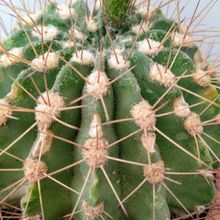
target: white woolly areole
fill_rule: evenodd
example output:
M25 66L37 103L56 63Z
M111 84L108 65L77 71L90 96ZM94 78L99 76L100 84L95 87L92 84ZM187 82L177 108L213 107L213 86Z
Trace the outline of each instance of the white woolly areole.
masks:
M64 98L57 93L49 91L50 92L46 92L42 93L38 100L37 106L35 108L36 111L35 116L38 126L39 130L42 130L46 128L49 128L52 123L54 119L54 117L59 117L61 109L60 111L60 109L64 107ZM49 98L49 103L48 101ZM46 104L45 102L46 100Z
M92 168L94 169L104 165L107 160L108 152L108 143L106 140L98 138L91 138L86 141L82 150L82 153L83 157L88 165Z
M5 125L8 119L8 116L9 118L12 114L12 110L8 102L4 99L0 99L0 126Z
M73 39L83 40L84 38L84 36L82 32L78 31L75 27L71 27L70 32L69 30L70 36L70 38Z
M94 53L89 52L91 51L85 50L79 50L81 51L77 51L77 53L74 53L71 59L71 61L81 64L86 65L90 65L94 64L95 60L95 58L93 54Z
M103 135L102 127L101 122L101 118L99 114L94 114L91 122L89 133L90 137L95 138L101 138Z
M171 34L171 38L173 42L173 45L176 46L191 47L195 46L194 45L194 42L191 36L176 32L172 33Z
M41 27L43 26L40 25L32 31L32 35L35 37L36 37L40 40L42 39L42 35L43 33L43 38L45 41L50 40L51 40L55 39L58 33L58 31L57 27L50 25Z
M82 210L85 214L87 216L92 219L95 219L102 215L102 214L104 210L104 204L103 202L96 206L97 207L90 206L88 202L85 199L82 204Z
M66 41L62 41L61 44L63 49L65 49L70 47L74 47L74 42L70 40Z
M142 144L147 151L151 153L154 153L155 151L155 150L156 134L154 132L150 131L151 132L147 132L145 135L145 133L141 136L141 140Z
M160 42L156 41L153 40L148 38L149 39L145 39L142 41L138 42L138 50L144 54L147 55L151 55L159 53L163 47Z
M137 13L138 13L143 17L145 18L148 14L148 20L151 20L156 14L157 8L151 7L150 6L148 10L148 4L150 4L146 2L141 4L137 7Z
M86 16L86 20L87 30L93 33L97 31L98 29L98 25L96 21L91 17L93 16Z
M32 60L31 64L31 68L39 72L46 72L59 66L59 60L60 56L58 52L46 52L43 57L41 54L39 57Z
M97 98L99 98L107 93L108 89L108 85L109 81L105 73L101 71L95 70L87 77L89 83L86 83L88 93L93 96Z
M7 53L0 56L0 65L1 65L6 68L7 67L11 66L18 63L22 60L23 56L23 48L14 48L10 50Z
M24 217L26 216L22 217L21 218L20 220L41 220L41 219L40 215L35 215L37 216Z
M154 81L158 82L160 84L166 86L164 87L169 87L173 85L175 82L175 76L170 70L163 66L159 64L155 63L151 66L150 73L150 78Z
M144 175L148 182L152 184L155 184L161 182L164 178L165 173L165 169L163 161L159 161L155 163L147 164L144 168Z
M193 80L199 85L203 87L206 87L210 85L211 83L211 76L208 71L198 70L196 70L198 71L193 74Z
M52 139L53 139L52 135L53 133L51 131L47 130L44 132L43 130L41 133L41 130L38 134L37 140L35 142L31 151L31 155L33 158L37 158L41 155L43 155L50 151L50 149L52 145Z
M56 10L59 16L62 20L65 20L69 18L69 17L74 15L75 13L74 9L68 6L68 5L63 4L59 4L56 6Z
M109 60L108 59L108 63L110 67L110 68L118 70L122 70L123 69L129 65L129 62L124 59L123 54L123 50L121 49L115 49L115 53L112 52L112 53Z
M175 99L173 104L174 110L174 114L180 117L186 117L190 115L191 111L190 112L189 104L185 101L183 96L181 96Z
M133 33L137 34L141 34L148 31L150 28L150 26L148 22L143 22L145 23L141 23L133 26L132 27L131 29Z
M156 121L156 116L154 111L152 107L147 101L143 100L144 101L140 101L138 104L134 105L131 111L131 114L134 119L135 123L140 127L143 129L152 130L154 130L154 128Z
M35 25L38 18L39 18L41 14L40 10L39 12L33 13L29 13L23 16L22 15L22 19L20 19L21 24L31 26L31 27Z
M48 172L47 171L47 166L43 161L39 161L38 163L38 159L35 160L31 158L27 158L24 162L24 174L26 178L27 178L30 183L34 183L39 180L40 180L44 177L44 173Z
M186 119L184 122L184 127L191 136L200 135L203 133L203 128L202 123L198 114L196 113L191 113Z

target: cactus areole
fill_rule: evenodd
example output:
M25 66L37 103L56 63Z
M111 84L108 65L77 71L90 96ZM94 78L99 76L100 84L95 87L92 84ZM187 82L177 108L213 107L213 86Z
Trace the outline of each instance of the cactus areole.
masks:
M191 218L196 209L210 205L215 199L215 189L213 174L219 166L220 144L220 102L217 85L218 81L216 67L202 56L198 47L190 34L190 23L184 27L179 20L170 20L163 15L161 9L167 3L163 1L158 7L145 0L96 0L94 10L90 11L84 0L71 0L64 5L51 1L41 11L32 13L25 9L25 14L21 16L12 2L6 3L18 19L17 28L1 43L0 66L0 204L4 220L12 218L30 220L59 220L64 219L85 220L166 220L183 216Z

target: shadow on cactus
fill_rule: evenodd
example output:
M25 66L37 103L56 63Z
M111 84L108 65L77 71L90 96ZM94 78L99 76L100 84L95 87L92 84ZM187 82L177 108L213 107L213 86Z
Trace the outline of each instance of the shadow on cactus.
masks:
M21 16L17 8L9 1L2 1L18 19L18 23L14 31L1 43L0 70L0 199L2 219L47 220L72 219L76 220L111 219L148 220L191 219L198 208L203 209L214 201L216 192L213 175L219 167L220 142L220 100L218 92L219 84L217 65L209 63L206 57L202 56L198 47L190 34L190 28L198 19L198 9L185 27L180 18L172 20L165 18L161 10L173 1L163 1L157 6L149 1L131 1L113 0L95 1L94 10L89 11L87 4L81 0L74 0L62 5L51 1L39 12L30 12L24 4L25 15ZM179 7L178 16L182 13Z

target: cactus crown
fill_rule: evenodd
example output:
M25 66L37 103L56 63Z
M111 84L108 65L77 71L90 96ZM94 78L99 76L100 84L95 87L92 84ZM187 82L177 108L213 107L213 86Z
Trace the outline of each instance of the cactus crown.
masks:
M31 13L25 7L25 15L21 17L13 3L4 2L18 18L18 23L15 29L1 45L0 69L0 201L3 215L7 216L10 211L19 219L39 219L48 220L71 219L79 220L88 219L99 219L168 220L175 216L191 216L196 207L208 205L214 200L215 190L213 175L219 164L220 145L219 112L220 101L218 91L217 67L204 58L189 31L197 13L185 28L180 22L165 18L161 10L168 2L162 1L157 7L146 0L96 0L94 10L89 12L87 2L80 0L70 0L65 5L50 1L40 12Z

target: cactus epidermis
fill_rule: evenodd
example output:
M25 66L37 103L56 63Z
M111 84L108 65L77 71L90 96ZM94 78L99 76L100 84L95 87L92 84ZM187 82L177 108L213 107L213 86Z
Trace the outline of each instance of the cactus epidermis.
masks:
M215 190L213 175L214 169L218 168L220 150L219 103L217 69L202 56L198 47L189 33L190 25L184 27L178 22L165 18L161 11L162 3L157 7L152 7L148 1L130 1L126 2L112 0L96 1L93 12L88 12L88 7L84 1L78 0L61 5L50 1L42 12L30 13L26 10L26 16L20 16L12 3L5 3L18 16L18 23L13 33L1 43L0 68L0 200L3 215L12 210L19 210L18 218L51 220L68 219L161 220L170 219L172 215L179 216L191 213L196 207L210 204L214 200ZM124 16L120 20L117 16Z

